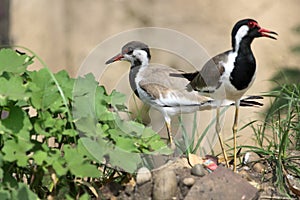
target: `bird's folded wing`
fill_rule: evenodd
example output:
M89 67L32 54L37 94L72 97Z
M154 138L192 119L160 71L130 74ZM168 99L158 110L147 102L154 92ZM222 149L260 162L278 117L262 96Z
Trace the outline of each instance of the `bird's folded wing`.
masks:
M200 105L210 100L210 98L205 96L200 95L196 92L194 91L190 92L186 90L181 90L177 89L169 88L161 84L155 83L146 83L146 84L141 81L139 85L142 90L150 97L149 100L158 105L161 106L173 107L178 106L195 106Z

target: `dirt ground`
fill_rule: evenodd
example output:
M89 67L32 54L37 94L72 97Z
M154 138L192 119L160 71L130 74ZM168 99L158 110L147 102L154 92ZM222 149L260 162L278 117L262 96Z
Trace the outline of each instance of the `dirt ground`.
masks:
M242 199L249 200L286 199L299 199L296 194L299 191L300 181L295 182L296 179L289 179L289 183L297 190L294 194L289 188L289 196L279 191L272 180L276 179L269 165L261 161L246 164L238 166L238 172L234 173L232 169L228 169L221 164L214 170L209 170L201 165L194 163L192 168L186 158L182 157L170 161L163 166L148 173L146 169L138 170L137 175L129 181L123 184L117 184L112 182L100 187L101 194L99 199L152 199L157 200L166 199L191 200L198 199L231 200L238 200ZM201 169L199 173L195 173L196 169Z
M285 66L292 67L299 67L300 57L290 52L290 48L300 43L300 37L292 30L300 24L299 16L300 4L298 0L283 1L277 0L268 0L264 1L256 0L249 1L245 0L229 2L224 0L218 1L199 1L195 0L183 1L178 0L168 1L153 0L149 1L131 0L92 1L84 0L79 1L67 0L63 1L57 0L33 0L27 1L11 0L11 39L14 44L28 47L37 53L54 72L65 68L73 77L90 72L94 73L97 79L110 91L116 88L128 95L128 106L133 110L137 107L132 104L132 92L129 87L127 76L129 65L117 63L109 66L104 66L104 61L117 53L127 40L115 41L115 45L106 47L98 57L91 59L93 50L107 40L112 39L119 33L137 28L152 27L165 28L175 30L191 38L203 47L207 53L207 58L230 48L230 32L234 23L240 19L250 17L255 19L264 27L276 31L279 35L278 40L258 39L252 44L258 65L258 69L255 83L247 94L260 94L266 91L271 87L271 83L268 81L273 74ZM189 71L200 66L188 66L181 60L176 60L171 57L165 56L164 52L157 51L151 60L156 63L161 63L173 66L179 69ZM143 116L145 122L165 135L161 116L158 112L151 110L150 115ZM265 108L259 109L242 109L240 116L240 126L254 119L258 118ZM198 132L201 133L215 114L211 111L198 113ZM225 117L223 131L225 138L231 138L231 128L233 121L233 109L229 109ZM244 129L240 134L238 144L253 143L250 129ZM186 115L184 122L188 130L191 130L193 115ZM182 43L184 52L193 57L197 57L199 53L187 48ZM176 43L178 40L166 40L159 43ZM179 123L175 119L173 125L175 130ZM214 131L211 130L209 138L214 137ZM209 147L203 145L205 150L209 152ZM40 64L36 62L35 67L40 68ZM264 103L268 103L270 99L265 99ZM88 65L81 65L88 60ZM175 137L180 138L180 133ZM219 151L217 146L215 151Z

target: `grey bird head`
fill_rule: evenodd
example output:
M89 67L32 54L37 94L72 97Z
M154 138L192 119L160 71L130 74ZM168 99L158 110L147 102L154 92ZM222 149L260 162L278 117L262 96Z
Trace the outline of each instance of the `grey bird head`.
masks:
M109 64L114 62L117 61L122 61L120 60L128 61L132 63L138 62L142 63L142 59L148 59L148 62L151 58L150 51L148 46L145 44L139 41L132 41L130 42L129 42L122 47L121 53L118 54L107 61L106 62L105 64Z

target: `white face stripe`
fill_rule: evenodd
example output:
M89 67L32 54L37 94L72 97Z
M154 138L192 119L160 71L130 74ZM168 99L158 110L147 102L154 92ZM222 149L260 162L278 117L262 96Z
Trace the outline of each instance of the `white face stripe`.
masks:
M244 25L240 27L237 32L235 36L235 46L236 44L235 49L235 51L238 51L239 47L239 45L243 37L248 33L249 29L250 28L246 25Z
M142 61L142 66L146 64L148 64L149 60L147 56L147 52L143 50L137 49L135 49L132 54L134 56L140 60Z

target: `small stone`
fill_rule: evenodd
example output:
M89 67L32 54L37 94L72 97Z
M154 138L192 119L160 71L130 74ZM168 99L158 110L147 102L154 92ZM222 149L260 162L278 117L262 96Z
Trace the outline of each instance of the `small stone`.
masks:
M196 179L189 177L188 178L184 178L183 181L182 181L185 186L191 187L193 184L194 186L195 180Z
M194 166L193 166L191 170L191 174L197 176L203 177L204 176L206 171L203 166L202 164L198 164Z
M177 194L177 189L178 191L177 184L177 180L176 175L174 171L169 169L165 169L160 171L156 174L154 181L153 192L153 199L156 200L167 199L171 199L176 198Z
M249 174L246 170L242 170L237 174L242 175L240 176L248 181L251 181L252 180Z
M255 163L253 166L253 169L255 172L262 173L265 171L265 166L262 164L258 162L259 163Z
M260 160L261 160L261 159L258 154L257 154L253 152L248 152L246 153L245 154L245 155L243 159L243 163L246 164L256 162Z
M131 195L134 190L134 187L131 185L126 185L125 189L125 193L128 195Z
M203 164L203 159L201 158L197 155L193 154L189 154L188 157L189 162L191 166L195 166L197 164Z
M137 172L136 181L136 183L139 185L143 184L151 180L152 176L152 175L149 169L145 167L140 168Z

